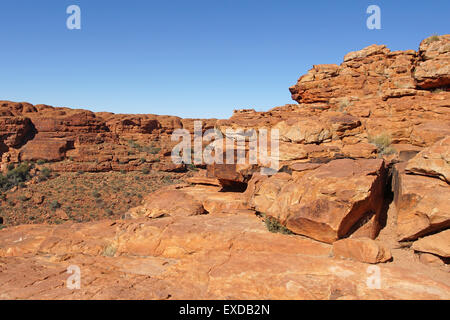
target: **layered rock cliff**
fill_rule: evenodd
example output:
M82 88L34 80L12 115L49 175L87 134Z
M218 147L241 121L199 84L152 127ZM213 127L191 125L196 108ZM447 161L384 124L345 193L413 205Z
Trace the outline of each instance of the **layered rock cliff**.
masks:
M0 282L4 284L0 298L33 298L68 299L78 298L225 299L450 299L449 259L450 191L450 35L430 37L421 42L418 50L392 52L384 46L374 45L346 55L341 65L316 65L289 90L297 104L276 107L266 112L239 109L227 120L203 119L203 129L217 128L227 141L232 139L226 129L279 129L280 169L267 176L259 173L263 164L204 164L181 183L163 188L144 197L140 206L129 209L122 219L85 223L67 222L59 226L35 225L8 227L0 230ZM193 119L151 115L120 115L1 101L0 133L3 170L11 163L46 160L54 171L130 171L145 168L154 170L183 171L187 167L173 164L169 155L174 144L169 137L175 129L184 128L193 131ZM65 269L70 265L80 266L83 276L81 290L67 290ZM368 282L375 263L380 285L373 288Z

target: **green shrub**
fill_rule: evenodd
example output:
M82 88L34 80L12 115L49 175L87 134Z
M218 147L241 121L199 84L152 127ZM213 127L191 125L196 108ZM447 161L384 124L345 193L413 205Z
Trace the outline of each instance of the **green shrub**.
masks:
M8 171L6 175L0 174L0 188L4 191L11 189L11 188L27 181L31 178L29 171L32 168L30 164L25 162L26 163L21 163L16 167L12 164L8 165Z
M143 148L140 145L133 140L129 140L128 143L129 147L131 147L131 148L140 150Z
M51 169L50 169L46 167L44 167L40 172L38 179L40 181L44 181L48 180L51 176Z
M143 149L143 151L148 152L146 153L152 154L154 155L159 153L161 150L161 148L156 147L152 144L149 146L145 146Z
M193 164L188 164L187 167L188 170L191 171L199 171L199 169Z
M143 174L149 174L150 172L149 168L143 168L142 171Z
M280 233L290 235L288 234L293 234L291 231L284 226L280 224L278 220L272 217L270 217L264 216L264 220L267 230L273 233Z
M46 162L47 161L43 159L39 159L39 161L38 159L36 163L39 165L45 164Z
M57 200L53 200L50 204L50 208L53 210L59 209L61 206L61 205Z

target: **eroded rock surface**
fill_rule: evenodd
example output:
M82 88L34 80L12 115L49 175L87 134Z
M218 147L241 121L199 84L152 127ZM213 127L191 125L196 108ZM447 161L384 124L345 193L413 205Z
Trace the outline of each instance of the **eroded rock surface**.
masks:
M253 216L219 214L184 217L122 221L108 221L79 224L67 224L55 227L41 225L31 226L22 226L0 231L0 280L2 284L1 299L78 299L82 298L95 299L430 299L450 299L450 284L436 281L424 274L412 274L406 269L380 264L382 278L380 290L371 288L367 285L367 264L329 258L331 246L305 238L269 233L259 219ZM70 265L77 265L81 271L81 288L77 290L65 287L70 275L66 272Z
M277 128L279 137L269 135L266 158L273 161L272 145L279 144L279 170L265 170L269 165L260 159L254 163L199 164L198 168L187 163L172 163L171 152L176 143L170 135L179 128L193 133L195 119L153 115L128 115L0 101L0 148L2 171L8 171L8 166L25 161L45 160L52 170L82 172L151 170L177 173L195 169L196 174L187 173L185 183L162 188L143 197L141 205L127 210L123 220L107 220L74 224L67 208L55 208L62 225L26 225L0 229L0 299L362 299L450 299L449 255L450 199L449 170L450 104L449 35L429 37L420 43L419 50L391 51L384 45L375 45L347 54L340 65L316 65L289 90L297 103L276 107L264 112L247 109L236 110L227 120L203 119L203 132L213 128L222 135L217 145L231 143L237 138L255 136ZM83 274L80 291L66 288L68 266L78 266ZM381 280L380 289L367 284L371 264L378 264ZM25 192L22 199L41 206L45 198ZM250 144L236 147L235 154L246 152L245 160L249 160Z

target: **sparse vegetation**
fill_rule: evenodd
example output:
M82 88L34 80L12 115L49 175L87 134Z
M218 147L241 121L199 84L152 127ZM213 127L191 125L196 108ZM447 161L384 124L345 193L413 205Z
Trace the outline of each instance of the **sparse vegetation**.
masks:
M84 222L108 218L113 219L120 219L129 208L139 206L144 196L154 191L162 186L181 182L180 178L185 174L179 173L166 173L150 170L148 174L136 171L128 174L122 174L118 172L88 173L81 175L71 172L64 172L58 177L52 173L52 178L38 183L27 185L27 193L20 189L1 193L3 199L0 203L1 216L11 225L41 223L58 223L58 218L54 213L58 208L63 208L73 222ZM25 200L25 196L30 200Z
M339 112L344 112L347 107L351 104L348 98L344 98L340 101L339 106Z
M98 191L94 191L92 194L93 197L96 198L100 198L101 196L101 195Z
M0 190L6 191L18 185L27 181L31 178L30 171L32 169L32 165L26 162L20 163L16 168L13 164L8 165L8 171L6 175L0 174Z
M432 93L437 93L435 94L443 92L447 91L443 88L437 88L433 90L432 89Z
M40 173L38 179L40 181L44 181L48 180L51 176L51 170L49 168L45 167L40 171Z
M265 224L268 231L272 232L273 233L280 233L288 235L293 234L293 232L288 229L284 226L280 224L280 222L276 219L272 217L269 217L265 215L263 215Z
M191 171L199 171L199 169L193 164L188 164L187 167L188 170Z
M144 151L150 154L156 155L157 154L161 151L161 148L156 147L152 145L147 147L146 148L145 146Z
M438 35L436 34L435 34L431 36L424 41L428 44L429 44L433 42L439 41L440 39Z
M141 150L142 148L138 143L133 140L129 140L128 143L129 147L135 149Z
M50 204L50 208L53 210L59 209L61 206L61 205L57 200L53 200Z
M107 245L104 249L102 255L108 257L114 257L117 251L117 249L116 245L112 243L112 244Z
M383 155L387 155L395 153L396 151L392 146L391 148L392 139L390 135L385 133L380 134L374 137L369 136L368 140L377 147L378 151L379 154Z

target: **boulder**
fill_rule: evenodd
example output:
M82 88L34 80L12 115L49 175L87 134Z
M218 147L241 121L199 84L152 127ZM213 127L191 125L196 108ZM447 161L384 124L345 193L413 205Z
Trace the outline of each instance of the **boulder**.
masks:
M412 248L416 251L434 254L446 258L450 258L450 229L448 229L438 233L422 238L418 240L413 243Z
M450 227L450 210L448 204L448 199L450 199L450 188L447 183L436 178L405 173L406 162L395 165L393 181L394 202L397 210L397 229L398 237L399 241L414 240L431 233Z
M390 250L381 243L381 242L373 240L369 238L361 238L357 239L345 239L339 240L333 243L333 253L335 257L348 258L361 262L374 264L389 261L392 257Z
M419 87L426 89L445 87L450 85L450 35L442 35L440 36L432 36L422 41L419 48L419 53L420 61L415 69L414 76Z
M313 170L301 172L290 177L286 174L275 175L263 181L255 187L255 191L249 203L251 207L257 211L277 219L285 226L295 233L307 236L324 242L331 243L341 238L352 235L354 236L375 238L380 230L386 174L383 159L361 160L342 159L332 161Z
M198 215L207 213L201 202L185 192L180 188L171 186L169 187L163 188L145 197L141 206L132 209L126 214L134 218L142 217L142 216L150 218L158 218L164 216L185 216Z
M437 142L430 147L426 148L416 155L415 157L408 161L406 168L406 172L409 172L429 176L436 177L450 184L450 136L447 137Z

